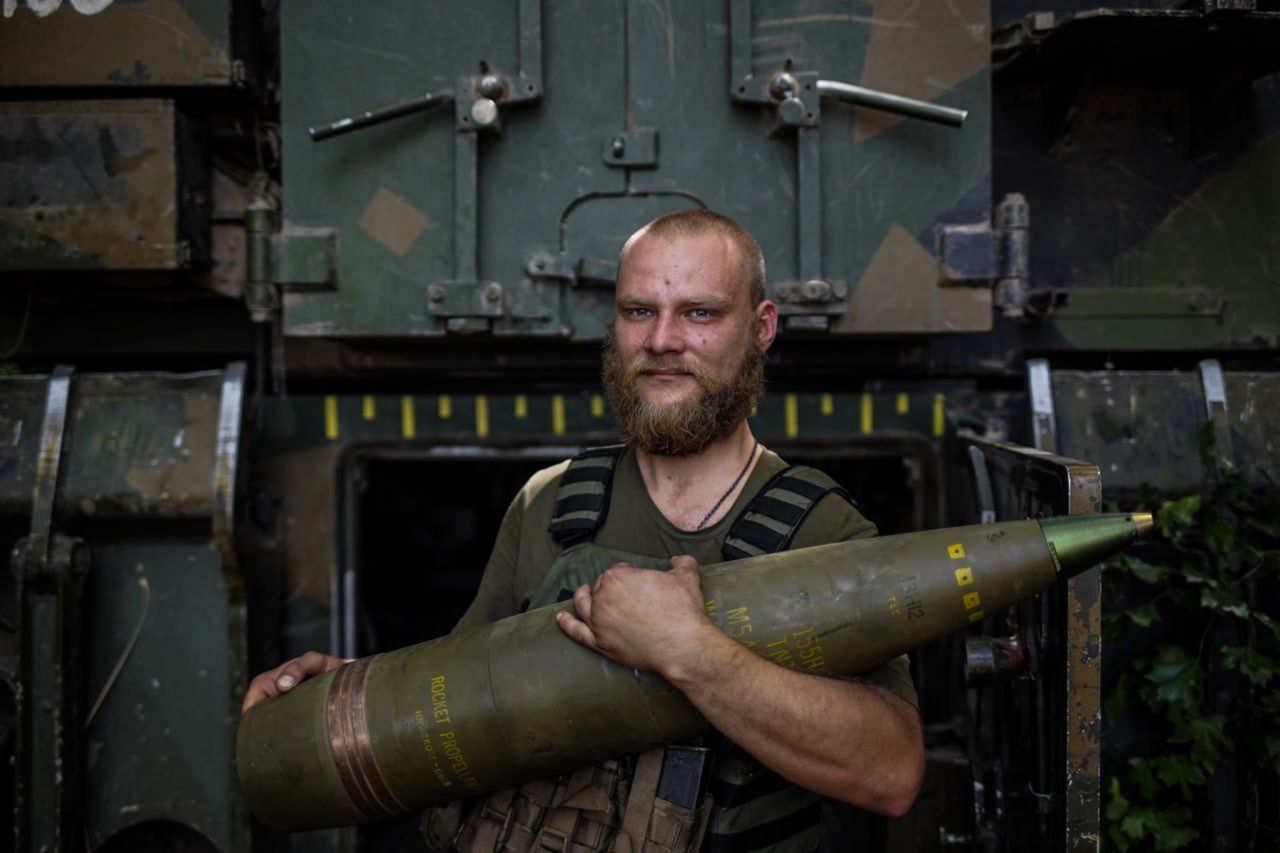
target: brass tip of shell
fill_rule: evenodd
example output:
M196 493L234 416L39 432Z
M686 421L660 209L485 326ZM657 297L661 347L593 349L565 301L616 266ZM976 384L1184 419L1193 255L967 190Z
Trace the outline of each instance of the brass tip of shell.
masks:
M1150 532L1154 525L1153 517L1151 513L1131 513L1130 517L1135 525L1139 537L1143 538Z

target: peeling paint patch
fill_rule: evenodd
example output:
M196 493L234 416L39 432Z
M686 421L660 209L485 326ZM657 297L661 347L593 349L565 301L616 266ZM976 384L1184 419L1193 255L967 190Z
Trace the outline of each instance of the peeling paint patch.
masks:
M406 255L429 224L427 216L407 200L384 187L379 187L364 209L358 224L370 237L396 255L402 257Z

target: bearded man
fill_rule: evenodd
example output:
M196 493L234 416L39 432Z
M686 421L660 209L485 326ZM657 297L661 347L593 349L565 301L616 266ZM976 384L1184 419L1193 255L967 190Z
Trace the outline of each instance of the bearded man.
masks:
M627 667L657 672L684 694L719 732L704 743L710 757L708 793L683 806L660 796L663 750L496 793L475 809L452 840L459 849L475 851L543 849L590 850L810 850L818 848L821 795L893 817L909 811L920 785L925 763L920 725L905 657L851 680L806 673L803 659L782 667L750 649L750 636L728 637L706 618L697 565L876 535L839 486L814 469L790 467L753 437L747 416L763 394L763 356L777 333L777 308L765 298L765 263L756 241L732 219L699 209L661 216L635 233L619 253L615 315L604 345L603 381L625 444L594 449L533 475L508 508L475 600L454 630L472 627L573 596L576 614L557 612L558 625L570 638ZM343 662L314 652L257 676L246 697L245 708Z

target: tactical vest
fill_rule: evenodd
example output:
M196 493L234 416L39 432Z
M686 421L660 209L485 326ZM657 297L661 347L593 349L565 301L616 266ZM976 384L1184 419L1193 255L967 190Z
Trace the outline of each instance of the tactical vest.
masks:
M700 805L683 806L660 796L665 771L663 748L634 757L613 759L554 780L527 783L489 796L458 826L458 808L425 812L422 831L430 849L454 848L469 853L517 853L554 849L567 853L670 853L769 850L801 853L818 848L821 798L780 778L722 736L715 735L706 797ZM569 598L578 586L592 583L608 567L622 561L646 568L665 568L667 559L602 548L591 541L607 516L614 473L625 446L587 448L571 460L559 483L548 533L564 548L526 607L533 609ZM796 465L773 476L733 522L721 550L725 561L785 550L815 505L827 494L834 492L852 503L847 493L823 472Z

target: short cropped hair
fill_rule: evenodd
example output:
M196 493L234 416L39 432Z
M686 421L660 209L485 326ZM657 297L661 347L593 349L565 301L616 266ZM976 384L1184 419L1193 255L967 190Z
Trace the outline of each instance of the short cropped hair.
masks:
M647 236L670 240L687 237L696 237L711 233L723 235L733 243L739 254L741 279L747 284L752 307L764 301L766 280L765 261L758 243L747 230L730 217L700 208L693 208L672 212L659 217L638 230L626 241L619 255L619 271L627 251L637 240Z

